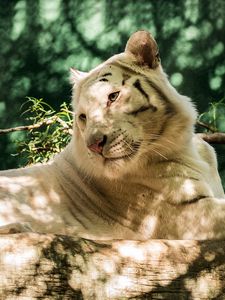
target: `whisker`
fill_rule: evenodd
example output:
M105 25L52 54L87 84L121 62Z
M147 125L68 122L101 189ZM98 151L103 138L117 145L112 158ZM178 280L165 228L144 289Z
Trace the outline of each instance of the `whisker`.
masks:
M151 151L155 152L157 154L167 160L168 160L168 158L156 150L155 149L151 149Z

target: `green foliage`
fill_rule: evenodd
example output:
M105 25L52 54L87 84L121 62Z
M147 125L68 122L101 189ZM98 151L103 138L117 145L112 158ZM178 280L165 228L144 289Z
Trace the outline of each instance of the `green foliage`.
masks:
M208 128L204 128L204 131L219 132L225 132L225 104L224 99L218 102L214 102L210 103L210 105L207 111L203 113L199 116L199 121L208 125Z
M18 154L21 158L22 162L26 164L30 164L48 161L51 157L60 152L67 145L70 140L72 131L73 113L69 108L67 104L63 103L60 107L60 110L57 112L48 104L41 99L29 98L23 107L28 106L23 114L28 116L26 118L31 125L26 135L25 139L21 141L17 141L18 147Z
M215 102L210 103L210 104L207 110L199 116L199 124L205 125L200 127L198 125L198 130L201 132L208 132L212 133L217 132L225 132L225 102L223 98L221 101ZM214 145L216 151L219 164L218 165L219 171L223 186L225 189L225 155L224 157L225 149L225 145Z

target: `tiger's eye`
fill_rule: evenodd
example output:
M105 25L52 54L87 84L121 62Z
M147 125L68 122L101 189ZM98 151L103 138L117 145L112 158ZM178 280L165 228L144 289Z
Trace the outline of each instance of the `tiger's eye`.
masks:
M109 101L113 102L116 101L117 97L118 99L119 93L120 92L114 92L108 95L108 97Z

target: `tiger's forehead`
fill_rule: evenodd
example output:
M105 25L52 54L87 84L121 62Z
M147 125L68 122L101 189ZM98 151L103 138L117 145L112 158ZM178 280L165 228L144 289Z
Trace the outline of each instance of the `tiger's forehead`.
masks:
M88 76L82 81L81 85L87 87L97 80L101 77L105 75L112 76L111 78L109 77L108 79L115 81L126 79L125 80L133 75L141 75L142 72L140 72L139 68L137 68L128 55L124 53L120 53L113 56L95 68L89 72Z
M83 87L87 88L94 84L98 82L109 82L113 84L118 84L123 85L124 83L131 75L127 72L121 68L119 64L118 65L112 64L108 64L101 67L101 68L97 70L92 73L92 71L90 74L83 84Z

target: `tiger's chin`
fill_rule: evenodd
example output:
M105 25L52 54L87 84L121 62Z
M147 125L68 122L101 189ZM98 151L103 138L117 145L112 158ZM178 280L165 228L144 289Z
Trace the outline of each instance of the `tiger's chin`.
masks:
M131 156L124 156L113 158L101 157L100 159L92 160L91 162L93 175L97 177L101 177L103 176L112 179L120 178L130 173L134 168L136 164L137 164L135 155Z

